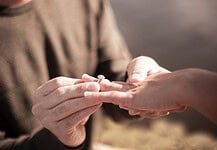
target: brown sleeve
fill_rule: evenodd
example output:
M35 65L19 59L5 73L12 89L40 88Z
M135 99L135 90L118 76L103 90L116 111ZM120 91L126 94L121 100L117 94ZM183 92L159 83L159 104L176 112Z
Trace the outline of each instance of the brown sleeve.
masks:
M53 150L66 150L66 149L62 143L52 134L46 129L44 129L44 128L40 130L33 135L25 135L21 136L18 138L6 138L3 131L0 131L0 149L3 150L9 150L7 149L14 150ZM81 150L80 146L76 148L71 148L71 150Z

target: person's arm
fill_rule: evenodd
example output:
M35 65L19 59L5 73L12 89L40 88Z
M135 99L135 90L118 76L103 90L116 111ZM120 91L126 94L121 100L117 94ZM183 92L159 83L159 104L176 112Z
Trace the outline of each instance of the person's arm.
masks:
M145 80L134 86L124 83L110 83L109 90L107 87L107 92L85 92L86 99L98 99L104 102L108 103L112 103L116 105L129 111L134 111L134 115L142 115L143 111L156 112L160 112L161 114L152 117L158 117L165 113L169 112L184 111L187 105L188 106L192 107L216 123L217 123L217 84L217 73L209 71L200 69L184 69L169 73L163 73L155 74L150 76Z
M217 124L217 78L217 73L206 70L198 69L186 69L182 70L183 73L186 78L188 85L193 92L193 98L189 99L185 99L185 101L183 102L192 107L213 121Z

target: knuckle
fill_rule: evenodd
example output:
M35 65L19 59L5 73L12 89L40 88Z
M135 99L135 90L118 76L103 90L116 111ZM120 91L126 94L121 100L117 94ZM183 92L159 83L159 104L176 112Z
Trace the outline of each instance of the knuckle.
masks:
M32 110L33 115L37 116L38 110L38 105L33 105Z
M134 99L136 99L135 95L133 95L133 94L128 92L125 100L121 102L124 104L122 105L129 106L133 107L134 105Z
M114 91L113 90L110 94L111 102L114 104L116 104L116 92Z
M61 88L58 88L55 92L55 96L60 98L61 97L64 95L65 91L65 89L60 87Z
M116 95L114 91L111 91L110 96L112 100L113 101L115 97L115 95Z
M81 85L77 85L75 89L75 92L79 94L83 94L84 91L86 91L86 86L83 84L79 84Z
M116 93L117 92L113 91L111 93L111 98L115 98L116 97Z
M64 77L58 77L54 78L52 82L54 83L52 84L56 87L58 87L62 86L63 78Z
M58 116L65 112L66 108L66 105L64 104L62 104L58 106L54 109L54 115L57 116Z
M102 85L102 90L105 91L109 91L112 87L112 85L110 84L103 84L102 82L101 87Z
M75 122L73 118L73 120L67 119L64 124L63 127L65 132L67 132L71 130L75 127Z
M41 120L45 118L48 114L45 108L44 108L42 103L38 103L40 104L33 105L32 110L31 108L32 113L36 119Z
M134 97L134 95L132 93L128 92L127 95L127 100L132 101Z
M31 110L33 115L37 118L40 119L41 118L43 113L44 113L44 110L40 102L39 104L37 104L33 105Z

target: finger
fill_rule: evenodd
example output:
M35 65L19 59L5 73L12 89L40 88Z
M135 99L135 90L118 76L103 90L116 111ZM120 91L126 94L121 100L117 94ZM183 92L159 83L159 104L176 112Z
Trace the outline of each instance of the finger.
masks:
M167 111L172 112L182 112L186 110L187 108L187 106L181 106L176 108L175 108L167 110Z
M84 126L88 120L89 120L90 116L86 117L79 123L83 126Z
M60 120L67 117L67 116L71 116L70 115L85 109L96 105L99 104L103 103L102 102L96 99L88 100L87 100L83 97L81 98L74 99L72 100L68 100L51 109L48 111L51 116L53 116L53 120L58 121L56 120Z
M126 106L120 105L119 104L119 108L127 110L130 110L130 108ZM132 110L132 109L131 108L131 110Z
M162 116L169 115L170 113L166 111L157 111L143 110L138 110L127 108L128 111L130 115L138 115L142 117L143 118L158 118Z
M105 92L106 91L120 91L124 92L129 90L135 87L134 85L126 83L127 82L115 81L111 82L104 80L103 79L100 83L101 91Z
M138 57L134 59L133 59L128 66L128 81L129 83L133 83L143 81L147 76L147 72L152 68L146 65L149 65L149 62L148 62L146 57Z
M127 106L131 100L132 99L132 95L130 93L126 92L113 91L110 91L106 92L85 92L84 95L87 100L96 99L97 99L103 102L108 103L112 103L116 105L118 105Z
M135 83L140 82L146 79L147 77L147 72L148 72L141 64L139 65L135 65L137 64L130 66L133 67L129 69L128 72L128 77L127 82L130 83Z
M93 77L87 74L83 74L82 76L82 80L84 80L86 82L96 82L100 84L100 90L101 92L104 87L102 86L105 86L105 88L107 84L108 86L110 82L107 78L106 80L105 77L101 75L98 75L98 78Z
M80 111L67 117L68 118L64 118L64 119L57 122L57 125L59 129L59 131L69 131L74 129L74 127L84 122L82 121L87 118L85 117L88 117L97 111L101 106L101 104L100 104L92 107L90 107L88 108Z
M99 91L100 89L99 84L95 82L84 82L86 83L82 83L70 86L61 87L57 89L50 94L46 96L41 100L43 104L44 108L48 108L49 109L54 107L67 100L71 99L80 98L78 97L83 97L85 91Z
M156 75L168 73L170 73L170 71L164 68L159 66L158 68L154 69L148 71L147 76Z
M158 118L169 115L171 113L167 112L156 112L152 111L154 112L144 112L139 114L141 118L157 119Z
M128 110L128 113L131 115L140 115L140 112L135 110Z
M93 82L97 82L98 80L98 79L94 77L87 74L83 74L82 77L83 80L86 81Z
M96 82L101 83L101 82L105 84L107 83L111 83L110 82L108 79L104 79L106 78L102 75L98 75L98 78L96 78L87 74L83 74L82 77L82 79L86 81L87 83L88 81L91 82L89 81Z
M178 106L174 107L161 109L151 109L157 112L182 112L186 110L187 108L187 106ZM148 111L150 111L149 109Z
M128 66L128 78L127 82L132 83L140 82L144 80L145 80L148 75L148 72L156 70L158 71L160 67L159 66L152 58L144 56L139 56L141 57L138 57L132 60L130 64Z
M167 69L162 67L161 68L160 66L160 71L164 73L170 73L172 72Z
M51 80L50 80L41 86L37 89L37 94L42 95L40 96L45 96L49 94L58 88L63 86L67 86L74 85L75 83L80 81L80 79L76 79L65 77L59 77L55 78Z

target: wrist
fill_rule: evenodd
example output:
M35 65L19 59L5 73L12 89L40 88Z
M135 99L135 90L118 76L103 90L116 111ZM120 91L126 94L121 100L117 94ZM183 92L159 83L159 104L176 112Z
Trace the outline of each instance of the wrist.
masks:
M193 69L189 68L191 69L187 69L179 70L174 72L177 86L178 86L178 91L180 98L178 99L179 101L178 103L182 105L189 106L193 106L196 101L197 97L197 93L195 89L195 75L197 71L197 69Z
M62 143L67 147L77 147L81 145L83 142L84 144L84 142L86 138L86 133L85 128L84 126L80 126L73 130L69 135L68 133L68 137L67 139L65 135L63 138L64 139L59 141L63 141Z
M199 108L197 107L205 105L204 102L205 99L208 103L210 99L215 99L212 97L215 97L217 81L217 77L216 73L202 69L189 69L189 82L191 86L192 91L195 93L195 97L191 103L192 107Z
M193 107L198 108L198 106L202 104L204 102L202 102L205 97L208 98L207 95L208 97L207 93L209 93L209 89L210 90L207 85L210 84L208 83L213 81L211 80L209 80L211 74L212 77L212 73L206 70L194 68L190 68L192 69L184 69L185 82L187 86L186 86L189 91L187 92L190 94L186 102L189 105Z

